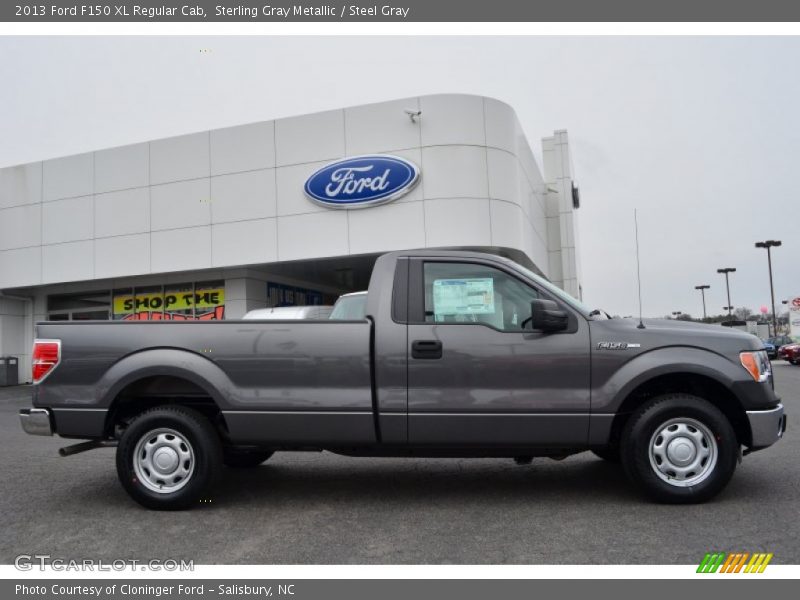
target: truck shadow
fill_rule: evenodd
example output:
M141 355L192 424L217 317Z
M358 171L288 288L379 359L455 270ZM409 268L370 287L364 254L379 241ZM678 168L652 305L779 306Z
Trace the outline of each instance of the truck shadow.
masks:
M217 504L240 507L267 502L354 503L367 501L378 502L385 506L429 507L432 500L440 504L478 502L514 503L535 501L540 504L595 505L599 502L618 504L649 504L625 475L621 465L605 462L587 453L559 462L541 458L526 466L516 465L509 459L336 459L336 465L324 460L290 464L277 461L252 469L227 469L215 493ZM770 479L757 472L742 469L714 501L757 502L772 497Z
M248 469L225 469L209 501L201 506L205 511L231 508L261 510L268 506L341 507L367 507L378 504L383 509L429 509L433 503L439 508L474 503L497 505L535 502L540 506L569 504L576 507L606 503L610 506L649 504L626 477L621 466L608 463L585 454L559 462L536 458L531 465L516 465L509 459L425 459L345 458L326 455L300 459L278 455L260 467ZM118 484L115 473L102 470L87 474L80 485L55 486L48 500L62 507L59 490L68 498L67 506L94 506L105 511L119 509L122 505L135 506ZM770 478L757 471L737 472L730 484L715 501L758 502L771 497Z
M451 459L346 459L354 462L351 466L337 462L336 466L320 461L303 464L266 464L250 470L228 469L215 495L218 504L242 506L266 501L337 502L351 503L367 499L388 506L396 504L409 508L417 504L422 508L429 505L434 498L438 503L480 501L531 501L573 502L607 500L639 501L639 495L626 478L621 467L598 460L556 463L547 459L538 459L528 466L515 465L511 460Z

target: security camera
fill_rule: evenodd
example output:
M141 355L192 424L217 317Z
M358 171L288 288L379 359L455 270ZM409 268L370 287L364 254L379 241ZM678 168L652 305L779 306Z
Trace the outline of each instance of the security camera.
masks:
M421 116L422 111L418 110L404 109L404 111L409 117L412 123L417 123L416 119Z

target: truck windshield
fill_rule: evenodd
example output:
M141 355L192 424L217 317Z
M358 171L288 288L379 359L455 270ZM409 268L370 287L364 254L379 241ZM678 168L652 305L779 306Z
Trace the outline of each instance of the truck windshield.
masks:
M517 263L513 263L515 268L537 284L578 311L586 318L591 318L594 311L577 299L548 281L539 275Z
M364 293L342 296L337 300L331 313L329 319L334 320L364 320L366 313L366 306L367 294Z

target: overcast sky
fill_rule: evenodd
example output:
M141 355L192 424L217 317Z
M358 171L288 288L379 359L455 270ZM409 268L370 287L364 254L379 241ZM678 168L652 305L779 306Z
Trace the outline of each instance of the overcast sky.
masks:
M800 165L800 39L747 37L661 38L583 37L260 37L0 38L0 167L195 131L408 96L446 92L471 93L495 97L514 106L540 165L540 138L562 128L568 129L582 203L579 228L584 294L587 304L623 315L637 312L632 208L639 210L644 315L661 316L676 310L702 315L698 284L711 284L707 299L709 313L720 313L726 302L723 276L716 273L718 267L737 267L731 278L732 304L756 309L770 303L766 252L752 247L757 240L780 239L784 245L773 252L776 301L800 294L800 194L795 186Z

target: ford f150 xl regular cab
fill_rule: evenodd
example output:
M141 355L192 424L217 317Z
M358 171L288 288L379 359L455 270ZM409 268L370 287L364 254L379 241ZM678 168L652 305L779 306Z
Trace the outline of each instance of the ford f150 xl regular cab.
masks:
M524 463L537 456L560 458L589 449L608 461L621 462L629 478L649 496L663 502L700 502L715 496L728 482L742 454L774 444L785 431L784 408L774 393L770 363L757 337L721 327L666 320L611 319L586 307L541 277L508 259L481 253L429 250L390 253L377 259L366 296L366 317L360 320L272 321L39 322L33 353L33 408L21 411L22 427L29 433L90 440L61 450L64 455L103 445L117 445L116 466L122 486L143 506L159 509L187 508L206 494L223 466L256 466L280 450L324 450L352 456L509 457Z

